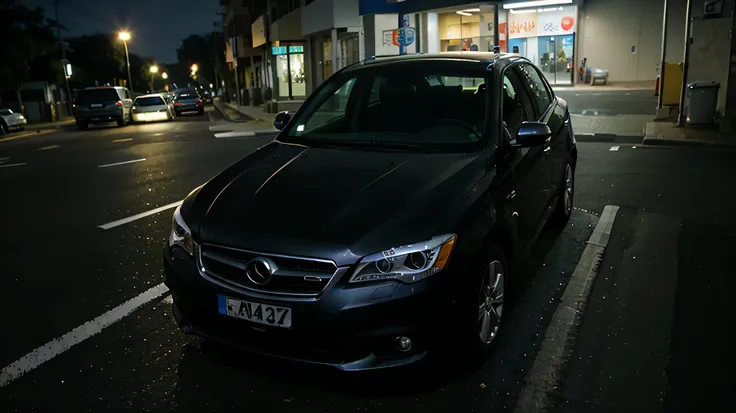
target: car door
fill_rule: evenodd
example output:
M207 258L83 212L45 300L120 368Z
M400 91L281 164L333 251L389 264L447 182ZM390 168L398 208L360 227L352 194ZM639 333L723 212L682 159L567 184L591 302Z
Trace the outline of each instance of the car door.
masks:
M517 132L524 121L535 121L536 114L532 100L517 65L512 65L505 70L502 76L502 117L505 128L504 132L505 138L504 147L508 148L505 154L515 177L516 185L515 192L511 195L515 198L511 203L515 209L518 235L521 242L525 247L534 239L538 231L544 210L544 198L548 180L544 171L545 163L544 153L541 146L526 148L513 148Z
M550 88L539 70L530 63L526 62L519 65L519 72L532 103L535 115L535 120L547 124L554 134L539 148L542 153L542 169L543 177L541 202L543 206L540 219L544 219L551 211L552 202L557 196L559 184L555 178L555 163L556 153L553 149L561 139L557 136L562 128L562 120L555 111L556 103Z

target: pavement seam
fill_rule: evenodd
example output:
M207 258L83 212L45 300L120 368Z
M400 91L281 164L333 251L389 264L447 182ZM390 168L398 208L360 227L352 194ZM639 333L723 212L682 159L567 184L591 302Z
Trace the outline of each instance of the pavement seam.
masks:
M525 376L524 385L520 392L513 413L540 412L549 411L553 406L554 393L561 383L563 371L572 353L578 328L584 315L592 287L598 274L619 206L607 205L604 209L600 219L589 239L585 248L548 326L543 340L530 369Z

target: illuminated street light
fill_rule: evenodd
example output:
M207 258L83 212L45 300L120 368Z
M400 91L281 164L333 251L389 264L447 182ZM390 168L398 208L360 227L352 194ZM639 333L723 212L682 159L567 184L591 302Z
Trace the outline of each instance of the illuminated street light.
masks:
M196 64L192 64L190 68L192 72L192 73L196 73L198 70L198 65Z
M158 72L159 68L154 63L149 69L149 70L151 74L150 85L151 93L153 93L155 91L154 86L154 82L155 74Z
M210 89L214 88L213 87L213 85L211 82L209 85Z
M152 65L149 70L150 70L150 73L154 74L158 72L158 67L156 65Z
M131 79L130 65L128 49L127 45L127 41L131 39L131 35L128 31L123 31L118 34L119 39L123 41L124 43L126 58L126 62L128 77L128 87L131 93L133 92L132 77Z
M162 75L161 75L163 79L167 79L168 78L168 74L165 72L163 72Z

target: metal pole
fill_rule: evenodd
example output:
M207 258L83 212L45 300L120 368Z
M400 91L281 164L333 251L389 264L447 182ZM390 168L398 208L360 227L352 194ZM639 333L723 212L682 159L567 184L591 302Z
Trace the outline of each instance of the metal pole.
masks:
M684 108L685 104L684 104L687 88L687 82L689 62L689 56L691 40L691 33L692 21L691 16L692 0L687 0L686 24L685 47L684 52L683 75L679 105L678 126L684 126L685 120Z
M493 20L494 30L494 37L493 46L491 50L488 51L494 51L495 53L495 46L499 46L500 49L499 31L499 27L498 4L494 4L493 6L494 14Z
M58 13L58 0L54 0L55 17L56 23L57 32L57 36L59 40L62 56L62 70L64 74L64 77L67 95L66 101L69 115L72 115L72 109L71 104L72 96L70 90L66 68L67 61L65 54L65 49L62 36Z
M667 41L668 15L668 0L664 0L663 19L662 42L661 52L660 67L660 78L658 94L658 104L657 108L660 109L663 107L663 95L665 76L666 49Z
M408 22L408 17L410 16L400 13L398 15L398 25L399 29L409 25ZM405 55L406 53L406 47L402 45L399 45L399 54L401 55Z
M133 86L130 68L129 55L127 44L127 40L122 40L124 41L124 45L126 57L126 63L128 78L128 88L131 94L133 94Z

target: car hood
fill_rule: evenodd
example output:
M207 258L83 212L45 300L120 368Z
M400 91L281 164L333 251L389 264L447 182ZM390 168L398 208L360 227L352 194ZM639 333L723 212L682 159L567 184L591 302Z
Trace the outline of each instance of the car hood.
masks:
M5 115L0 115L0 118L2 118L7 122L15 122L21 120L22 120L21 115L22 114L15 113L11 113L13 114Z
M242 160L205 185L197 195L201 219L197 220L197 237L199 242L216 244L259 251L328 258L341 265L353 264L359 257L387 248L422 241L452 229L450 215L460 213L456 206L485 175L486 161L482 152L470 154L448 154L372 151L349 149L308 148L303 146L273 142Z

